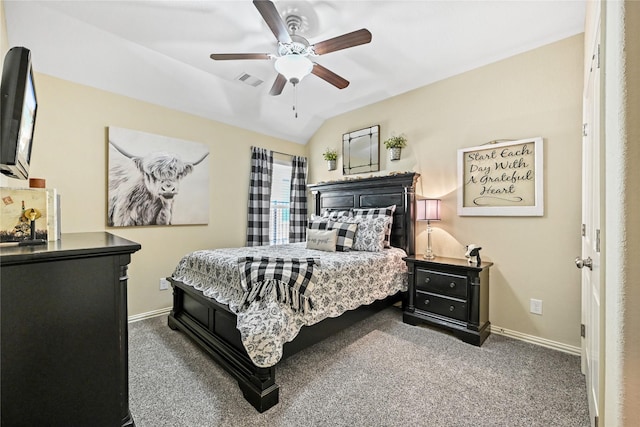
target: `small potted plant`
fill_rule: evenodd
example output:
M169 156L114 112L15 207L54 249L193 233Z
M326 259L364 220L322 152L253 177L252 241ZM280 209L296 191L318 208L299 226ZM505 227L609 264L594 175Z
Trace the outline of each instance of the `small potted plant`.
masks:
M385 147L388 151L389 155L389 160L393 161L395 160L399 160L401 155L401 149L405 147L407 140L405 136L401 135L397 136L393 136L386 140L384 142Z
M328 163L328 170L331 171L336 169L337 154L337 150L329 148L328 148L324 151L323 155L324 161L325 159Z

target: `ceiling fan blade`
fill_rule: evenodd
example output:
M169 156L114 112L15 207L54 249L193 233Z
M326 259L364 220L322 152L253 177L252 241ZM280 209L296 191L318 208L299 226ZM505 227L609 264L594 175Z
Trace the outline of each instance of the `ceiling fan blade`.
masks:
M269 93L270 95L275 96L280 95L282 92L284 87L287 82L287 80L285 76L279 73Z
M263 0L254 0L253 3L258 10L269 27L279 42L284 43L291 43L292 41L285 23L281 18L275 6L271 1Z
M344 89L349 85L349 81L341 77L333 72L322 66L314 62L312 73L317 76L331 84L340 89Z
M239 53L232 53L230 54L211 54L210 58L214 60L256 60L271 59L271 55L267 54Z
M366 29L361 29L356 31L349 33L314 44L313 49L317 55L321 55L332 52L368 43L372 41L372 34Z

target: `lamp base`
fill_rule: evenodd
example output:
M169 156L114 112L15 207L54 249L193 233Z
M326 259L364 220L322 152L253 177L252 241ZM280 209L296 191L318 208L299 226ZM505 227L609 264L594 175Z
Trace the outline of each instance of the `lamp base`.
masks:
M427 260L431 260L435 259L435 254L433 253L432 246L431 236L432 232L432 228L430 224L430 221L428 219L427 224L427 237L428 237L426 250L423 256L423 258Z

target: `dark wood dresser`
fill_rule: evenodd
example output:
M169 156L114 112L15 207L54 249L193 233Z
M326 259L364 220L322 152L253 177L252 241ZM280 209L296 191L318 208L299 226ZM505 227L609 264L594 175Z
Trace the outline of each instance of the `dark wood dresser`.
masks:
M483 261L480 266L469 264L466 259L458 259L437 257L433 260L426 260L418 255L404 258L408 268L408 301L404 309L403 322L414 325L422 323L446 329L468 343L480 346L489 335L489 268L493 263Z
M139 244L104 232L63 234L60 240L37 246L0 247L0 397L1 401L0 424L8 426L135 426L129 409L128 390L127 279L127 267L133 253L142 248Z

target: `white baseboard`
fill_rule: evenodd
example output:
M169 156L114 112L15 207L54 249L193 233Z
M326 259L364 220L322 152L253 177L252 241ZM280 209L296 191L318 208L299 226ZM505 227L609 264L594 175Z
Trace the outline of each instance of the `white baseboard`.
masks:
M491 333L505 336L548 348L575 355L580 356L581 354L581 348L534 336L511 330L492 324L490 328ZM129 323L161 316L168 315L173 307L165 308L130 316L127 318Z
M581 355L581 348L542 338L503 328L492 324L490 327L491 333L492 333L509 337L533 344L571 354L579 356Z
M129 316L127 321L130 323L151 318L170 314L172 307L168 307L166 308L160 309L135 315Z

